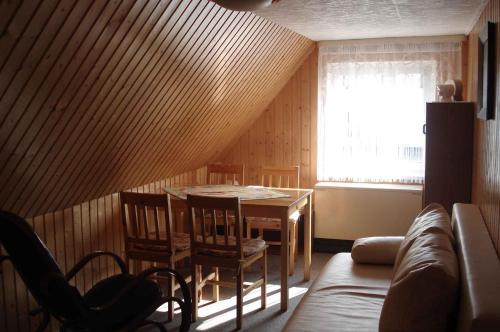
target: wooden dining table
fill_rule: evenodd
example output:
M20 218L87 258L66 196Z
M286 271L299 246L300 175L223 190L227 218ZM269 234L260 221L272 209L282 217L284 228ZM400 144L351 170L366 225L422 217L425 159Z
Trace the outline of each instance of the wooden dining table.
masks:
M280 305L283 312L288 309L289 287L288 288L289 264L288 254L289 242L289 217L295 212L299 210L303 211L304 215L304 281L310 280L311 260L311 251L312 231L311 227L312 213L312 189L271 188L289 196L287 197L241 200L241 215L247 217L260 217L281 219L280 277L281 285L280 289L281 295ZM171 202L173 209L186 208L186 201L181 199L173 199Z

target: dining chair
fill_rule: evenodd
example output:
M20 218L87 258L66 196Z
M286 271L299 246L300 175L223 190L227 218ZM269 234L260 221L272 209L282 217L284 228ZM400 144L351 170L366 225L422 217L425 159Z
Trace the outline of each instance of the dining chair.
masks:
M0 211L0 242L9 256L0 256L0 263L10 261L37 303L41 307L29 312L31 316L43 316L36 332L46 331L52 317L61 324L60 331L132 331L151 324L161 331L167 332L163 323L149 320L150 316L163 304L170 301L176 301L181 309L182 319L180 331L188 331L191 323L191 296L188 286L181 275L176 271L166 267L148 269L137 275L131 275L124 261L115 253L100 251L85 255L65 276L46 246L23 218L5 211ZM89 262L107 255L119 266L120 273L103 279L94 284L84 295L69 283ZM156 273L169 274L179 282L183 299L165 295L161 287L148 277Z
M240 164L208 164L207 167L207 184L222 184L241 185L245 185L244 176L244 165Z
M244 185L244 164L222 164L218 163L216 164L211 164L207 165L207 184L214 185L218 184L223 185L225 184L230 185ZM229 217L230 223L230 231L231 235L234 235L234 218L230 213Z
M261 181L261 185L266 187L285 188L300 188L300 166L280 167L270 167L266 166L261 168L260 173ZM251 217L246 217L246 231L247 237L251 237L251 233L252 229L258 229L258 238L263 239L264 231L281 231L281 220L273 218ZM289 217L289 268L289 274L293 276L295 268L295 263L298 253L298 223L301 213L297 211ZM281 245L281 241L266 241L267 244L272 245Z
M214 299L218 301L218 287L236 287L237 309L237 328L241 329L242 325L243 303L243 297L254 289L261 287L261 309L266 308L267 254L266 256L267 247L265 241L258 239L250 239L242 237L243 225L240 209L240 201L238 197L225 198L187 195L187 199L191 241L192 281L192 294L198 294L198 290L207 285L213 285ZM244 269L260 260L261 277L253 283L244 283ZM236 283L219 280L219 268L233 269L236 276ZM205 280L201 275L201 266L208 266L215 269L215 278ZM234 214L235 224L235 236L229 235L229 213ZM197 319L198 296L193 296L193 322ZM217 224L218 215L222 215L223 233L218 235ZM211 222L206 222L208 217Z
M135 274L139 272L141 263L146 262L163 265L173 269L176 263L190 256L190 238L188 233L175 232L173 225L170 198L169 194L158 194L127 192L120 192L121 214L124 232L125 254L127 265L134 261ZM178 288L178 284L173 284L170 274L165 278L159 275L159 279L166 279L167 293L172 297L174 290ZM173 320L173 302L168 301L168 319ZM190 283L190 275L184 280Z

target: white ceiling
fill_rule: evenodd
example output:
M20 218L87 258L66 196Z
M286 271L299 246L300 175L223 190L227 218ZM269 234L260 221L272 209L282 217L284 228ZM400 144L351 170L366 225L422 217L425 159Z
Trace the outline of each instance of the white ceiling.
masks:
M299 0L280 0L266 8L254 12L258 15L269 19L315 41L324 40L355 39L369 38L463 34L467 34L479 16L487 0L330 0L303 1Z

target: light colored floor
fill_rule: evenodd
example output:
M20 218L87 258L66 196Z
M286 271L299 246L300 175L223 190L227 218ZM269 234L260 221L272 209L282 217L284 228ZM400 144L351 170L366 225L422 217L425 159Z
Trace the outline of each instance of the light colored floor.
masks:
M322 253L313 253L312 260L311 280L305 283L303 279L303 256L299 255L294 276L289 277L289 308L287 312L281 314L279 305L280 295L280 257L272 251L268 256L267 308L260 311L260 289L254 290L244 298L244 304L243 331L281 331L290 316L306 291L332 254ZM236 304L235 289L225 288L220 287L220 302L211 302L212 287L208 286L204 290L203 301L199 309L199 319L191 325L191 331L234 331L236 326ZM258 277L258 262L252 270L245 272L245 280L250 281ZM180 323L180 315L176 314L174 321L165 325L168 330L177 330ZM231 280L230 271L223 271L220 276L224 280ZM159 320L164 320L165 316L161 309L153 316ZM152 328L146 331L154 331Z

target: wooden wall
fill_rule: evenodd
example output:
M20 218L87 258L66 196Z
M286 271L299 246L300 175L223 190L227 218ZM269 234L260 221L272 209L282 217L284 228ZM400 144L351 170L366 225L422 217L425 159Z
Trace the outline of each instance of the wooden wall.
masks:
M317 124L316 120L317 112L317 64L318 54L316 48L304 62L282 90L273 100L258 119L226 150L217 159L224 162L245 164L246 180L247 184L259 184L258 172L261 165L278 166L301 165L301 187L312 189L316 182L316 140Z
M44 1L0 1L0 208L26 216L33 216L62 209L83 201L172 176L205 164L239 134L239 130L255 120L296 70L314 46L315 42L251 13L228 11L207 0L179 1L147 0L100 1L82 0L48 0Z
M108 195L87 201L66 209L37 216L28 220L36 232L49 249L64 272L68 271L85 255L97 250L104 250L116 253L123 257L124 247L118 193ZM28 311L38 307L26 289L23 282L14 270L10 262L2 263L0 277L0 331L10 332L23 331L34 331L39 323L38 319L28 317ZM119 269L110 258L101 258L93 261L76 276L73 283L82 292L86 291L102 278L118 273ZM132 189L137 192L163 192L162 188L172 185L199 184L205 183L207 170L203 167L171 178ZM53 323L50 330L57 330L57 324Z
M485 219L498 254L500 255L500 110L497 103L496 116L495 120L486 121L475 119L474 148L474 158L473 171L474 175L473 188L473 203L478 204ZM484 27L487 21L500 22L500 0L490 0L479 19L472 30L469 36L469 74L468 95L471 101L477 101L477 66L478 62L477 55L477 40L479 31ZM497 23L497 48L496 52L497 56L496 70L497 74L496 94L497 102L500 95L500 31Z

